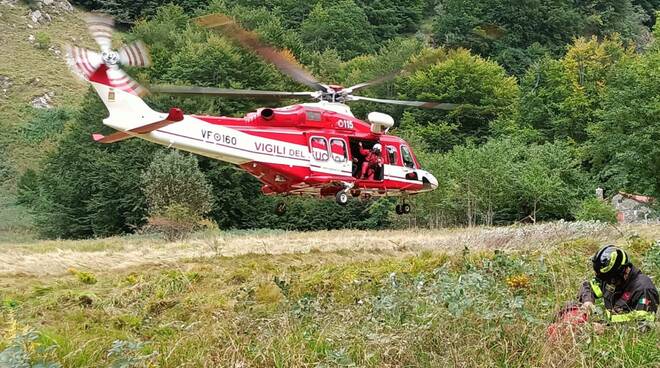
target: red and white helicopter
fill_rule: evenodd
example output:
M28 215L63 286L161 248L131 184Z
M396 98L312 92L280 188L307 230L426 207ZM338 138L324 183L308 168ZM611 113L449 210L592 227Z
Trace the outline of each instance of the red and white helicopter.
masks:
M353 91L392 79L395 74L347 88L320 83L289 55L259 42L256 35L242 29L230 18L221 14L214 14L196 19L198 24L219 31L260 55L294 80L314 89L310 92L263 91L173 86L153 87L153 91L163 93L236 97L297 99L306 98L318 101L277 108L261 108L240 118L193 115L185 115L179 108L171 108L167 114L152 110L140 97L147 92L118 66L145 67L151 65L147 49L139 40L116 51L112 47L113 19L100 16L91 16L88 20L89 30L101 49L101 53L77 47L68 47L68 60L72 70L91 83L110 113L102 123L118 131L110 135L94 134L93 139L100 143L112 143L134 137L234 164L257 178L263 183L262 192L267 195L291 195L334 196L339 204L345 205L350 197L399 196L404 200L395 208L398 214L410 213L410 205L404 201L407 196L435 189L439 183L432 174L422 169L409 144L401 138L386 133L395 123L389 115L372 111L365 122L355 117L346 103L359 100L419 107L449 110L456 105L444 103L377 99L353 95ZM378 144L381 148L380 160L369 177L361 177L365 151ZM275 210L283 214L285 207L282 202Z

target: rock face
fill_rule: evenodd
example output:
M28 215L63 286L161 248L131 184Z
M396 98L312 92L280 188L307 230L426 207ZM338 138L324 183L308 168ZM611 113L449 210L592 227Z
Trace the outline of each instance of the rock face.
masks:
M43 95L44 96L39 96L35 98L31 101L31 105L35 108L45 109L49 109L52 108L52 98L55 94L52 92L48 92Z
M29 12L28 18L35 24L42 24L50 22L52 18L50 14L58 14L72 12L74 8L68 0L39 0L34 3L33 11ZM0 0L4 2L9 0Z

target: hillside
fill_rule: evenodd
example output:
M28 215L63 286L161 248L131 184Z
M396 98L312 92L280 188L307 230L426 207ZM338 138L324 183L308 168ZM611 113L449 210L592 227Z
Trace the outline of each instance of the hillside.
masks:
M574 298L579 282L590 274L588 258L602 242L613 242L627 248L635 263L657 280L660 276L660 245L652 241L660 238L660 226L613 227L595 223L557 223L537 226L424 232L245 232L200 234L188 241L173 243L142 236L86 241L41 242L22 245L0 244L0 352L0 361L14 351L33 362L59 363L66 367L124 366L129 367L229 366L234 367L283 366L369 367L438 366L577 367L655 367L660 359L659 325L644 334L631 327L609 327L599 335L587 324L555 341L548 340L545 329L562 303Z
M0 48L4 52L0 64L0 130L4 132L0 136L0 239L4 237L29 236L31 221L24 207L15 205L15 187L17 175L29 168L38 169L41 160L51 148L63 126L56 121L49 125L49 110L75 109L88 88L70 73L63 56L63 44L73 44L92 45L85 26L82 13L65 1L44 1L50 5L34 6L42 14L40 19L27 5L19 1L0 1ZM31 121L38 116L43 117L35 123Z

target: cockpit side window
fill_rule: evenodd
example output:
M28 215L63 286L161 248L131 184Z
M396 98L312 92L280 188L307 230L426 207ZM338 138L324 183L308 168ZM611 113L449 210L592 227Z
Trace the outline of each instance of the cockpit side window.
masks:
M312 137L310 141L312 150L312 154L315 160L320 161L326 161L329 159L328 148L327 140L322 137Z
M348 159L346 144L343 139L336 138L332 138L330 141L332 156L333 160L337 162L346 162Z
M388 145L386 149L387 151L389 165L398 165L398 160L397 156L398 156L397 152L396 147Z
M411 153L408 147L403 145L401 147L401 154L403 161L403 162L406 167L415 168L415 163Z

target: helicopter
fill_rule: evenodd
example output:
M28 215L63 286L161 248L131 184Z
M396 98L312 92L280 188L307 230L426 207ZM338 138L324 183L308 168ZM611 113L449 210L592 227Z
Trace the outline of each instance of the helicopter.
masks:
M107 135L96 133L91 136L98 143L109 144L132 138L139 138L168 147L190 152L232 164L255 177L263 184L261 190L264 195L334 197L339 205L347 205L350 197L363 198L386 196L401 197L401 202L395 206L397 215L411 213L408 196L435 190L438 185L437 178L422 168L411 147L404 139L387 133L395 124L391 116L378 112L369 113L366 120L356 119L347 103L354 101L364 101L443 110L455 109L456 105L449 103L381 99L355 95L358 90L392 80L399 72L346 88L319 82L288 53L262 43L257 35L240 27L232 17L217 13L195 18L197 24L220 33L255 53L295 81L308 87L313 91L290 92L164 85L150 87L151 92L179 95L195 95L236 98L304 99L313 101L276 108L262 107L239 118L233 117L186 114L179 108L173 107L166 113L153 111L142 98L148 91L119 67L150 67L150 57L146 45L138 40L116 50L112 50L113 19L102 15L92 15L87 18L88 29L100 48L100 52L67 45L67 61L73 72L91 84L110 114L102 123L118 132ZM279 202L275 210L279 215L286 211L285 202Z

